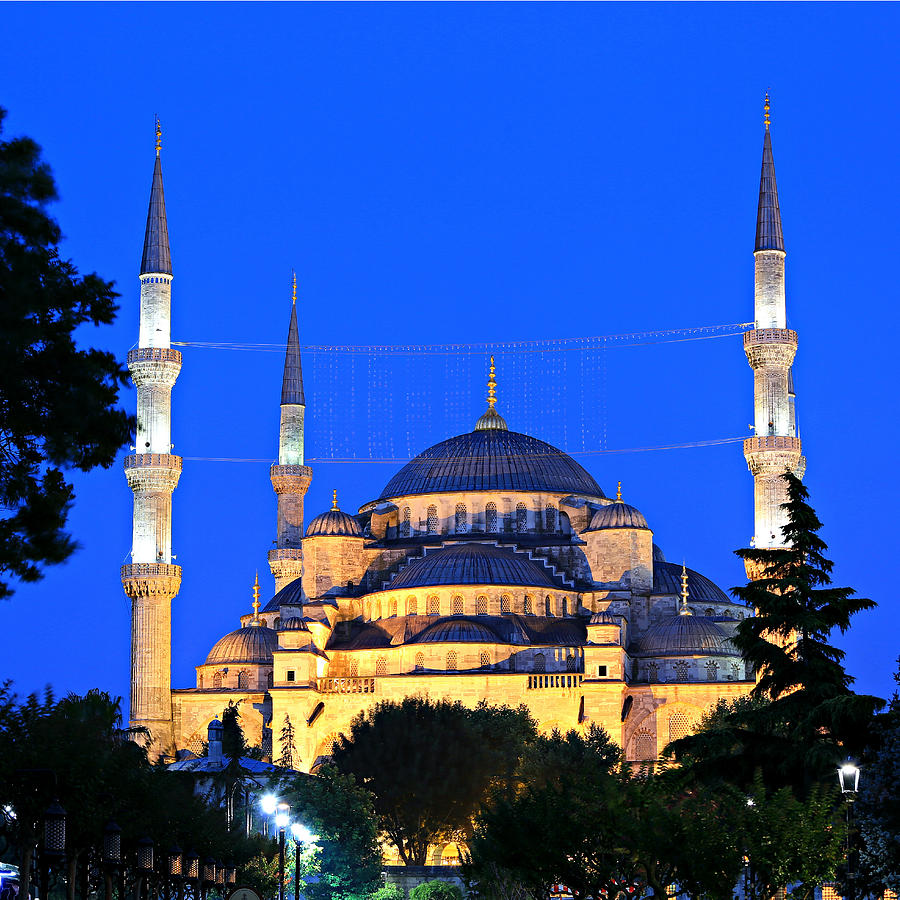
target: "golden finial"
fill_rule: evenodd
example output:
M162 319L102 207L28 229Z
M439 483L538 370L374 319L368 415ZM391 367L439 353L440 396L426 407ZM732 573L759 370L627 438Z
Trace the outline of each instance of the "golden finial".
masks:
M618 502L622 502L622 482L618 480L617 487L617 495L616 499Z
M155 123L156 145L155 143L156 155L158 156L160 155L161 147L161 125L159 117L155 115Z
M682 585L681 592L681 604L680 615L692 615L691 611L687 604L688 604L689 593L688 588L688 577L685 563L683 562L681 578Z
M260 604L259 600L260 592L260 587L258 579L258 570L257 570L253 587L253 604L252 604L254 612L252 622L253 625L259 625L259 612Z
M332 509L336 511L338 510L337 491L335 488L333 491L333 502Z
M292 269L292 301L295 305L297 296L297 283L295 270Z
M770 104L769 93L767 89L765 96L764 107L764 121L765 127L767 131L769 130L770 120Z
M494 358L492 354L490 360L490 364L488 386L488 390L487 403L492 410L496 402L496 384Z

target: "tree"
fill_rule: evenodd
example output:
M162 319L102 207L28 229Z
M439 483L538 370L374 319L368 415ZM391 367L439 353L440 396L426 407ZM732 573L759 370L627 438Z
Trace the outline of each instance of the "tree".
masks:
M463 900L463 894L459 887L446 881L436 880L421 883L410 891L410 900Z
M732 777L739 772L745 788L758 768L763 770L766 786L793 785L801 796L817 781L830 777L839 757L862 753L875 711L884 703L877 697L855 694L850 687L854 679L842 667L844 652L828 643L833 630L846 631L854 614L875 607L873 600L855 597L854 589L831 587L832 562L824 556L827 546L817 533L823 527L808 501L808 490L796 476L785 472L788 500L782 507L787 513L784 548L738 550L735 554L761 568L761 576L731 591L757 612L739 623L734 641L746 661L760 674L750 700L719 708L699 734L676 741L666 750L680 761L693 763L699 771Z
M281 755L276 764L282 767L289 768L293 768L293 762L296 755L296 749L294 733L294 729L288 714L284 714L284 722L281 733Z
M900 693L895 692L885 713L880 716L874 730L874 744L865 759L856 811L862 845L860 860L863 877L874 887L871 893L878 894L886 889L900 893ZM900 686L900 659L898 659L898 670L893 677Z
M491 707L483 703L471 710L460 703L410 697L398 703L382 702L353 718L349 737L342 737L334 752L334 764L340 772L351 775L372 793L380 832L395 845L405 865L425 865L429 845L462 839L471 832L473 816L492 785L512 778L525 745L536 738L536 726L525 708Z
M117 407L119 388L127 381L127 373L109 352L77 348L74 333L81 324L111 324L117 310L113 285L92 274L81 276L73 263L60 257L61 228L46 212L47 205L58 197L50 167L42 160L40 147L27 137L0 141L0 505L4 510L0 530L0 597L11 595L10 576L27 582L38 580L44 565L58 564L70 556L77 544L64 530L74 493L62 472L67 469L88 471L99 465L108 468L134 429L134 419ZM0 107L0 133L7 112Z
M290 783L285 795L294 816L315 834L319 850L317 862L318 881L307 885L304 893L312 900L351 900L368 896L380 884L381 856L377 838L378 825L374 809L372 795L349 775L343 775L331 766L327 766L317 775L298 775Z

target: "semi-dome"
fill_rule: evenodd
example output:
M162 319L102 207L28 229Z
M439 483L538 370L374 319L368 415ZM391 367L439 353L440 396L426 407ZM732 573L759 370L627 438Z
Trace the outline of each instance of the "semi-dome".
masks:
M276 630L279 632L294 631L309 631L306 619L302 617L293 616L281 619Z
M415 639L415 643L449 642L497 643L499 639L497 634L486 625L469 618L459 618L455 617L442 620L425 630Z
M206 664L230 664L234 663L271 664L273 660L273 653L277 648L277 636L273 630L261 625L242 627L222 637L212 648L206 660Z
M688 577L688 590L690 601L700 603L734 603L731 599L717 586L709 579L692 569L686 569ZM654 560L654 568L653 594L667 594L680 595L682 588L681 579L682 569L680 565L669 562Z
M669 617L649 628L647 632L636 641L634 649L640 656L721 655L738 655L737 651L731 643L726 633L718 626L705 617L678 614Z
M315 517L310 523L305 532L306 537L321 536L338 536L363 537L363 531L358 521L351 515L336 508L333 508Z
M298 577L279 590L267 603L262 611L266 613L273 612L278 612L282 605L295 606L303 605L305 599L302 588L302 579Z
M580 465L562 451L536 438L500 427L486 427L482 425L474 431L445 440L425 450L401 469L386 486L378 499L385 499L431 493L506 490L582 494L601 498L605 496L592 476Z
M634 507L618 499L611 504L603 506L594 513L588 530L615 529L620 528L649 529L648 523L642 513Z
M446 547L426 553L424 557L415 559L386 586L387 590L416 588L447 585L510 585L558 588L546 570L526 556L489 544L476 544L466 543Z
M619 618L607 611L598 611L593 614L590 619L588 625L619 625Z

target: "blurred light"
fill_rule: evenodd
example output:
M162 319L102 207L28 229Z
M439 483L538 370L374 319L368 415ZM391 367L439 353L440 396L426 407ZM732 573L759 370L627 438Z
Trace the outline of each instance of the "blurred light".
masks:
M312 843L316 838L306 826L296 822L291 825L291 832L295 841L303 843Z
M267 815L271 815L275 813L278 803L277 798L271 794L265 794L260 801L260 805L263 811Z

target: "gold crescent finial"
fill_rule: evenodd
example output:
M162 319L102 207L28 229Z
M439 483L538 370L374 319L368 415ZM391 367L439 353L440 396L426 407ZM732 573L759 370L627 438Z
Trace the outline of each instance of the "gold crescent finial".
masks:
M294 269L292 269L292 301L295 305L297 294L297 285L296 274Z
M253 587L253 602L252 606L254 611L252 623L255 625L259 625L259 610L260 604L259 600L260 592L260 587L258 579L258 570L257 570Z
M680 615L691 615L691 612L688 606L689 591L688 590L688 577L686 569L686 564L683 562L681 578L682 585L681 592L681 604Z
M487 403L492 410L496 402L496 383L495 373L494 356L491 355L490 360L489 379L487 384L488 390Z
M770 104L769 93L767 89L765 96L764 107L764 121L765 127L768 132L770 123Z
M156 144L155 142L156 155L159 156L161 149L161 134L162 136L160 119L159 119L158 114L155 118L155 126Z
M333 504L332 509L334 510L338 510L337 491L335 488L333 491Z
M618 480L617 487L617 495L616 499L618 502L622 502L622 482Z

